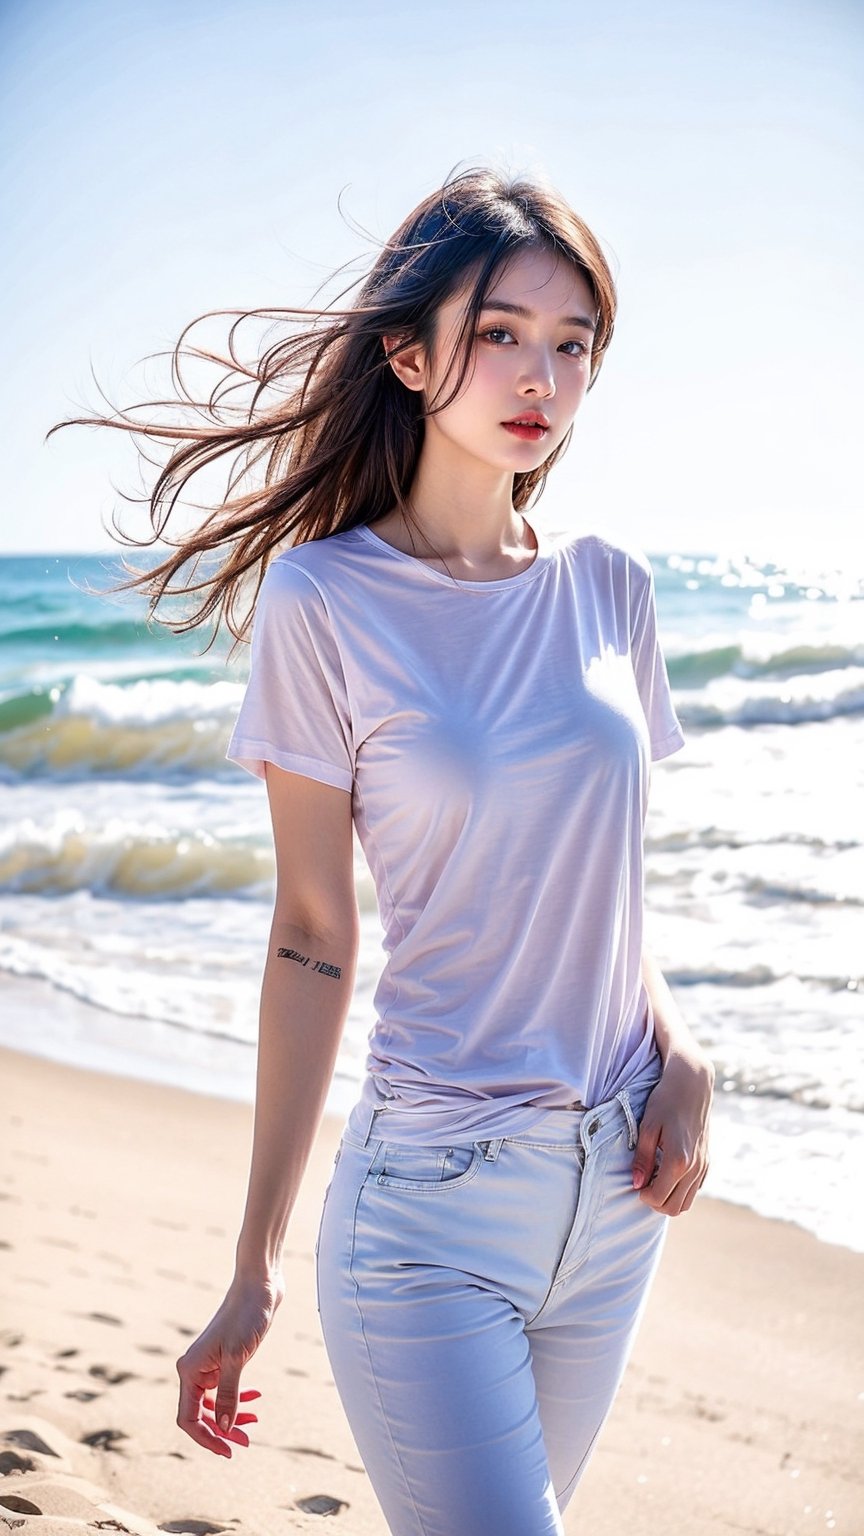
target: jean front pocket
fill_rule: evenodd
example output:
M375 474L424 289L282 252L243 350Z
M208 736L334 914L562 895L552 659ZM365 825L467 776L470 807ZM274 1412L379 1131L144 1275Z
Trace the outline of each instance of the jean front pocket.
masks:
M409 1146L386 1142L381 1148L369 1172L369 1179L383 1187L424 1194L439 1194L449 1192L463 1185L475 1176L483 1160L482 1150L477 1144L450 1146Z

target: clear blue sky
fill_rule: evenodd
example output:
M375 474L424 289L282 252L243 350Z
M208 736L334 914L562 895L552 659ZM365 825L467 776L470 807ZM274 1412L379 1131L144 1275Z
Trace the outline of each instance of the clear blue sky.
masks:
M364 271L374 252L361 230L382 239L457 162L483 160L549 175L601 237L619 281L621 306L612 348L541 504L551 523L601 519L652 549L817 551L864 563L860 539L864 323L859 282L864 266L864 7L850 0L638 0L453 3L355 5L165 0L11 0L1 9L0 212L11 235L0 258L6 352L2 383L3 550L106 548L100 521L119 501L112 487L139 488L133 444L108 430L69 428L42 444L54 420L101 406L91 369L116 405L161 393L165 378L140 358L173 345L183 325L205 310L307 302L330 268L355 257Z

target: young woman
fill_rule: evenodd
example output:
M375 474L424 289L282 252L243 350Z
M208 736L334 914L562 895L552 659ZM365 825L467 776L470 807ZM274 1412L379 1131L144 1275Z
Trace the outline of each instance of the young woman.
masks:
M277 861L275 910L263 977L253 1157L233 1281L216 1314L179 1360L181 1428L217 1455L248 1443L239 1381L284 1296L279 1254L330 1083L354 982L358 937L351 836L355 826L376 883L387 956L375 995L365 1076L336 1157L316 1244L319 1314L336 1387L393 1536L536 1536L557 1531L618 1388L672 1216L688 1211L705 1176L713 1067L682 1021L660 973L643 948L643 831L651 764L684 744L657 639L652 573L644 555L586 531L553 543L526 510L569 443L574 416L597 376L613 331L615 286L597 239L553 188L481 169L459 172L417 207L381 252L353 308L314 312L317 324L263 356L253 377L283 397L237 424L189 428L154 491L153 508L203 463L229 451L269 459L265 485L225 503L143 582L156 603L173 590L204 593L193 623L218 613L242 637L238 606L244 576L258 577L249 680L228 755L267 783ZM198 579L197 560L222 549L222 567Z

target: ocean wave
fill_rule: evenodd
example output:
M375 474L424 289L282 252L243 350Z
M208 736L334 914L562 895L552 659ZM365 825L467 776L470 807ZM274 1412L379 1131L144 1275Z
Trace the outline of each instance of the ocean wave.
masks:
M676 693L676 706L683 725L708 729L732 725L747 727L768 724L795 724L823 721L864 712L864 667L850 667L836 672L798 675L782 680L767 680L724 678L708 683L702 691L691 690Z
M250 1021L255 1017L255 986L235 979L233 987L220 976L217 990L209 990L201 977L184 977L172 972L167 978L154 978L149 972L116 965L81 966L63 952L39 952L34 945L0 934L0 974L48 982L55 990L121 1018L143 1019L208 1040L224 1040L246 1047L255 1045L255 1033Z
M714 825L704 826L673 826L664 831L653 831L650 822L645 844L647 853L678 853L697 849L708 850L786 847L810 849L818 853L826 852L841 853L856 849L860 846L860 838L829 838L813 834L791 831L768 835L757 832Z
M110 681L80 674L51 686L36 685L0 696L0 774L72 779L83 776L102 775L134 779L179 776L226 777L239 772L223 755L245 689L242 679L224 678L208 681L184 672ZM716 677L700 688L675 690L676 707L686 731L825 721L864 713L864 667L847 666L838 671L803 673L784 679Z
M796 1064L790 1065L779 1062L762 1063L755 1068L752 1063L732 1066L715 1052L714 1063L717 1070L718 1089L723 1095L736 1094L743 1098L771 1099L800 1104L814 1109L835 1110L839 1108L853 1114L864 1114L864 1098L856 1082L829 1085L820 1081L809 1071Z
M224 754L233 721L243 695L243 683L231 681L202 682L163 677L140 680L121 686L78 674L69 683L46 689L35 688L0 701L0 766L17 773L59 776L96 773L148 776L161 772L211 775L237 771L225 763Z
M684 641L666 643L665 650L668 672L673 688L695 688L727 676L748 680L784 679L844 670L849 667L864 667L864 644L832 642L789 645L783 636L761 637L758 645L750 637L733 643L720 637L708 638L703 644L689 649Z
M69 808L41 821L26 815L0 829L0 893L55 897L85 891L91 895L146 901L178 901L192 897L230 897L270 901L275 881L275 855L266 819L259 833L162 826L118 814L95 826L83 811ZM354 883L360 914L377 915L377 898L372 878L355 833L354 844Z
M67 615L48 610L42 623L32 623L32 613L28 614L26 622L16 622L21 616L9 614L5 625L0 623L0 663L5 649L26 647L29 653L43 649L54 651L60 644L65 653L82 651L97 656L104 651L161 644L176 651L178 644L169 630L156 624L151 626L132 618L106 618L92 622L70 620Z
M271 889L275 870L272 848L241 838L218 838L202 831L155 830L117 817L98 829L88 825L77 812L60 813L47 827L26 819L0 832L0 891L34 894L61 894L79 890L153 900L222 895L264 895Z
M780 878L772 879L768 876L751 875L738 882L739 887L748 895L764 898L772 902L809 904L816 906L829 905L836 908L864 906L864 896L858 891L849 890L841 891L812 880L799 884Z
M664 969L664 975L670 986L691 987L704 986L739 989L768 988L793 976L795 981L829 992L846 993L857 992L864 978L847 973L839 975L811 974L804 970L777 969L767 963L758 963L739 969L708 961L692 967L673 963Z

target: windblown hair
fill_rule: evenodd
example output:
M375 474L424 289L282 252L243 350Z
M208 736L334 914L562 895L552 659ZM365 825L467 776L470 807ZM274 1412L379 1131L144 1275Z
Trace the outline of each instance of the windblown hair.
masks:
M456 172L415 208L383 247L350 308L208 311L185 327L172 353L172 377L179 399L149 405L193 407L204 425L135 421L132 407L113 416L74 417L56 423L46 436L67 425L103 425L174 445L149 494L148 501L151 532L146 538L124 533L113 515L111 536L128 547L170 546L172 553L145 571L126 566L128 577L115 590L139 587L149 596L149 614L180 633L211 621L214 635L223 622L237 641L247 638L258 590L269 562L279 549L371 523L397 505L410 522L408 498L420 456L426 416L445 409L458 395L468 371L483 299L509 260L527 249L543 249L569 260L589 284L597 309L589 388L593 385L612 335L617 301L613 277L597 239L554 187L482 167ZM388 361L382 338L397 337L396 353L413 345L435 346L438 309L464 287L470 296L450 364L458 363L458 376L449 397L436 403L402 385ZM227 495L191 533L168 528L182 491L194 475L222 460L229 464ZM289 333L248 365L237 356L234 333L251 317L286 319ZM228 333L228 357L182 343L194 326L214 315L237 316ZM519 511L543 491L547 475L570 443L571 432L536 470L514 474L513 505ZM216 364L226 372L205 403L189 395L180 369L183 356ZM264 481L232 497L231 491L265 458ZM192 610L167 618L168 599L197 594ZM254 386L250 405L229 404L225 397L246 381Z

